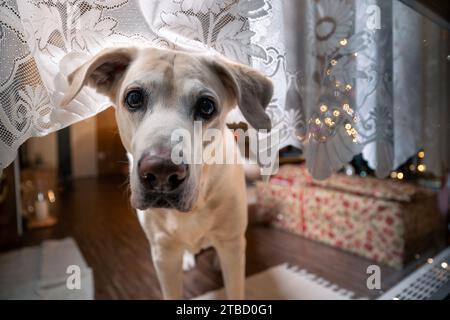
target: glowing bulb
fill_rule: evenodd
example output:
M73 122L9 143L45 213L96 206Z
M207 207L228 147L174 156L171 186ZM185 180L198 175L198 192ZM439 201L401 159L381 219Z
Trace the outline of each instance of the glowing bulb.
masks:
M331 61L331 65L334 66L337 64L337 60L333 59Z
M326 73L329 77L331 75L331 71L329 68L326 72Z
M349 84L347 84L345 88L348 92L349 91L352 89L352 86Z
M442 268L446 269L448 266L449 265L445 262L442 262L441 265Z
M49 190L48 193L48 198L50 202L50 203L54 203L56 201L54 192L51 190Z
M336 87L339 87L340 86L340 82L338 81L336 81L335 84Z
M390 177L394 179L397 178L397 172L393 171L394 172L391 172L390 176L392 176Z
M397 177L400 181L401 180L404 178L404 174L402 172L398 172L400 173L397 173Z
M425 172L426 170L426 166L424 164L420 164L417 166L417 170L420 172Z
M320 119L318 118L315 119L315 124L318 125L322 124L321 123Z
M351 130L352 128L351 124L347 123L345 126L346 131L347 130Z
M347 38L346 40L345 38L341 40L340 43L342 46L348 45L346 44L348 43Z
M432 258L428 258L427 261L428 264L432 264L434 260Z
M423 151L419 151L418 153L418 157L422 159L425 157L425 152Z
M358 55L357 51L356 53L355 51L354 56L357 57Z
M333 114L335 117L339 117L340 115L340 111L339 110L335 110L334 109Z
M320 110L323 114L324 113L328 110L328 107L327 106L323 104L323 105L320 106Z
M335 124L330 117L328 117L324 119L325 124L329 126L334 126Z

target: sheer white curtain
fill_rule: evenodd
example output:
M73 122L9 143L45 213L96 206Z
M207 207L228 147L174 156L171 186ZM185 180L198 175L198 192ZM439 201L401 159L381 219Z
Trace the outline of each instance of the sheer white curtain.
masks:
M294 145L304 150L309 169L315 178L324 178L340 168L360 151L380 176L384 176L422 148L426 149L428 169L438 174L447 169L449 157L448 141L449 33L396 1L354 0L293 0L287 1L265 0L143 0L139 1L121 0L2 0L0 4L0 43L1 53L0 76L0 168L6 167L14 158L18 147L29 137L43 135L91 116L108 107L111 103L87 88L66 108L59 107L67 82L67 74L102 48L114 46L156 46L190 50L215 50L241 63L253 65L272 78L275 85L275 93L268 111L273 121L273 132L279 132L281 139L279 147Z

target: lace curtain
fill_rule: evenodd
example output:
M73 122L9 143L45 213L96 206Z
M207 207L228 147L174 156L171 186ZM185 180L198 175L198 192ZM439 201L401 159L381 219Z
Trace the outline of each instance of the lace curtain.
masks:
M254 66L274 80L275 93L268 110L273 123L273 132L279 133L281 139L278 148L291 145L301 148L305 154L309 171L317 178L325 178L351 160L355 154L361 153L381 178L422 148L427 151L426 164L429 170L440 175L449 163L448 131L449 43L449 33L397 1L353 0L305 0L301 1L251 0L139 0L0 0L0 47L1 52L0 75L0 168L6 167L15 157L18 147L30 137L44 135L96 114L109 106L109 101L88 88L84 89L71 104L64 108L59 107L67 84L66 75L102 48L116 46L155 46L196 51L212 50L217 51L236 61Z

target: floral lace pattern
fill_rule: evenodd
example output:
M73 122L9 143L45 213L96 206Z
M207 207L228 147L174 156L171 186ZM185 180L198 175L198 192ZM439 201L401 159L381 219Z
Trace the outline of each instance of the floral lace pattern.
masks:
M373 5L373 1L331 0L284 2L269 0L174 0L163 1L143 0L138 1L122 0L0 0L0 45L2 49L0 69L0 167L4 169L13 159L17 149L27 138L46 134L96 114L111 104L107 99L86 88L65 109L59 107L67 82L67 74L105 46L156 46L196 51L212 50L238 62L252 65L271 77L275 85L275 93L267 111L273 122L273 132L280 135L279 149L290 144L304 150L309 170L316 179L328 177L361 151L379 176L384 176L420 148L440 149L436 157L428 159L428 169L440 174L442 159L448 158L448 150L443 151L436 139L440 139L447 128L438 115L447 107L448 97L436 88L434 96L428 95L424 89L438 83L445 75L437 72L435 66L444 63L442 42L448 43L448 33L397 2ZM413 64L425 58L427 80L416 76L422 87L404 85L404 79L395 76L395 70L407 75ZM413 119L401 97L413 95L415 112L423 114L424 121ZM430 35L444 32L440 43L429 41L424 48L419 34ZM408 128L409 120L426 131L422 138ZM377 22L377 13L392 18L386 18ZM432 111L424 107L430 103L434 104ZM405 143L399 142L406 135Z

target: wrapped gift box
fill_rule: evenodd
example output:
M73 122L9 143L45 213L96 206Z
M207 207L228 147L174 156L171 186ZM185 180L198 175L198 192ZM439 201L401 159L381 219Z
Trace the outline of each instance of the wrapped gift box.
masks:
M400 267L413 258L415 254L424 250L429 243L439 242L443 235L443 222L437 208L436 199L433 193L411 184L372 178L362 178L337 174L324 181L314 181L303 166L283 166L277 175L268 182L257 182L257 200L258 214L271 224L277 227L354 253L393 267Z

